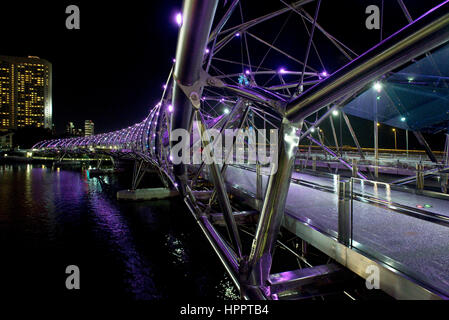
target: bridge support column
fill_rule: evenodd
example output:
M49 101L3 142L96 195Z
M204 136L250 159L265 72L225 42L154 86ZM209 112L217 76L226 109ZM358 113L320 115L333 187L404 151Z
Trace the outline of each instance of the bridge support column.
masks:
M213 180L216 192L220 206L223 211L223 214L226 225L233 247L237 254L238 258L242 258L242 246L238 229L233 213L224 179L218 166L215 156L206 152L205 154L207 158L208 168ZM205 149L212 143L211 138L208 134L204 123L198 112L195 114L199 117L198 126L199 134Z
M255 292L254 288L262 289L267 297L270 293L269 286L269 279L275 245L284 216L284 212L295 156L299 144L298 128L294 126L288 121L284 120L281 126L279 137L279 148L277 168L274 166L270 175L263 205L257 229L246 268L246 275L242 273L242 291L247 290L251 296L251 292Z
M136 160L134 164L134 165L131 190L135 191L139 185L145 173L147 167L144 161L143 160L139 161Z
M182 129L191 132L194 111L199 107L200 99L202 92L201 79L200 75L202 70L203 58L216 9L219 0L185 0L183 4L182 23L178 39L176 54L176 60L173 75L174 82L172 103L173 111L171 118L171 130ZM184 197L187 193L187 174L185 164L181 163L173 166L173 170L179 185L179 189ZM170 141L170 147L179 142L180 141ZM186 93L186 89L191 90L189 94Z

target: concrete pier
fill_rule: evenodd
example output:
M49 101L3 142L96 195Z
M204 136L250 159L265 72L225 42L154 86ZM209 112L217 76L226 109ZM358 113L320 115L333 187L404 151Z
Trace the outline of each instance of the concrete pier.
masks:
M149 200L157 200L166 199L178 196L178 191L165 188L149 188L145 189L127 190L122 190L117 192L117 200L128 200L132 201Z

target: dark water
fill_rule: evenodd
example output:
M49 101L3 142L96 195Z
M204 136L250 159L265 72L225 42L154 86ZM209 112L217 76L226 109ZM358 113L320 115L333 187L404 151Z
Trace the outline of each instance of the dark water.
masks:
M116 190L129 188L129 177L112 175L105 178L104 183L95 178L90 178L87 171L75 168L55 170L34 165L0 165L0 295L10 298L81 297L93 298L166 299L231 299L237 297L237 292L197 225L179 199L150 202L118 202L115 198ZM65 286L66 275L65 270L68 265L77 265L80 269L81 290L69 292ZM156 186L159 178L153 177Z

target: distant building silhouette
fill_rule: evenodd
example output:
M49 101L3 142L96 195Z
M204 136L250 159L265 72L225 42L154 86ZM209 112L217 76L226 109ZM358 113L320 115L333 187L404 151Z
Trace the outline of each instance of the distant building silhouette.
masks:
M74 122L68 122L68 124L66 126L66 133L70 135L73 135L75 132L75 127L73 123Z

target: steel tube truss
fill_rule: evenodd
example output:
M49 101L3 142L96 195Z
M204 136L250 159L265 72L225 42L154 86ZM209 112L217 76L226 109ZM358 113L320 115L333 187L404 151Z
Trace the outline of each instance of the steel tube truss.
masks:
M445 2L383 41L330 76L308 90L298 97L289 102L286 113L287 118L292 121L300 121L318 110L347 95L352 94L362 89L368 84L390 71L431 50L449 40L449 0Z
M202 93L202 86L199 82L202 68L203 57L215 12L219 0L202 1L198 0L184 1L183 10L183 17L182 26L179 34L176 55L176 60L174 72L173 94L172 103L173 111L171 119L171 130L182 129L190 131L192 126L193 112L193 102L198 107ZM177 179L180 183L181 191L185 195L184 187L187 181L186 173L184 164L178 164L174 166L174 173Z
M271 269L274 249L283 219L286 199L290 183L293 165L299 141L298 132L299 128L292 125L285 120L281 126L279 137L279 143L280 147L276 172L270 176L260 218L248 262L247 271L247 291L252 287L264 288L267 296L270 294L267 284Z

